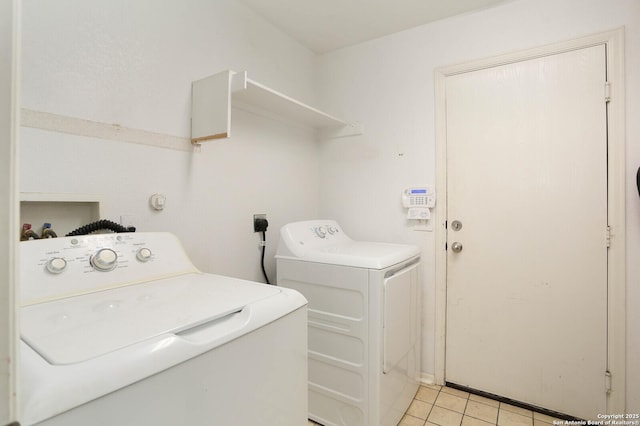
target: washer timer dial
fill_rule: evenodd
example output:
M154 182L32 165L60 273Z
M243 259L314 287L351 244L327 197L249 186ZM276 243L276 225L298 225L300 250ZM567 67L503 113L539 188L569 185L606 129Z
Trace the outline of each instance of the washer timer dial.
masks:
M144 262L146 262L151 258L152 254L151 250L147 248L140 248L136 253L136 257L139 261Z
M101 271L110 271L114 269L117 265L117 253L113 250L108 248L104 248L99 250L91 257L90 262L94 269Z
M57 274L61 273L66 269L67 263L65 259L58 257L57 257L49 259L46 264L46 268L50 273Z

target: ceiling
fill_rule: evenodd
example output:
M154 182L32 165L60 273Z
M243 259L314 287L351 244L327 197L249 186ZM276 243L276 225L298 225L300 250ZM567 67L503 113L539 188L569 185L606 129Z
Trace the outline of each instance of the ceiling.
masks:
M490 7L510 0L315 0L241 0L243 3L287 34L314 52L323 53L380 37L448 17Z

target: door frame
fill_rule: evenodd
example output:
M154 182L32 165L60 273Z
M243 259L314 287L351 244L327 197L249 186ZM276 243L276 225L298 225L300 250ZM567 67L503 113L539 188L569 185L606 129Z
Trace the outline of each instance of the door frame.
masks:
M16 312L16 284L18 279L19 217L17 158L19 123L19 76L20 64L19 60L20 38L20 0L0 0L0 30L1 60L9 65L0 69L0 288L0 358L2 362L0 369L0 424L17 424L18 416L18 399L17 358L18 332Z
M604 44L607 52L607 79L609 83L608 122L607 130L608 140L608 222L610 229L610 246L608 252L607 317L607 371L611 374L610 391L607 395L607 413L625 413L626 387L626 252L625 199L625 113L624 62L624 27L613 30L554 44L451 66L442 67L435 70L435 135L436 161L436 191L438 198L436 209L437 225L435 229L436 256L435 307L435 382L443 385L445 381L445 369L447 266L446 246L447 190L446 157L447 153L446 114L446 78L450 76L542 57ZM603 370L603 385L605 382L605 374Z

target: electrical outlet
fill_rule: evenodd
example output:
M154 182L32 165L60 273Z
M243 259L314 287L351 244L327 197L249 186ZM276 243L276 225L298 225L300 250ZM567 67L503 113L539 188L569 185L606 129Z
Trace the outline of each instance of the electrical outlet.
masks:
M253 217L253 222L254 232L265 232L268 226L267 215L265 214L254 214Z

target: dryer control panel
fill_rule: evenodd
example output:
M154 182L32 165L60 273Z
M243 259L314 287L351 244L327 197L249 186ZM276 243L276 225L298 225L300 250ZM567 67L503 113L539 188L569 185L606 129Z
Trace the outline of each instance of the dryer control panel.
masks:
M337 224L331 223L316 225L310 227L313 231L318 238L325 239L340 238L342 232Z
M290 250L295 256L302 257L304 253L310 250L315 250L352 242L351 238L346 235L335 220L312 220L310 221L305 221L290 223L282 227L280 233L281 241L278 248L278 255L284 249Z
M304 261L374 269L382 269L418 256L420 252L419 248L411 245L376 242L355 241L346 235L335 220L315 220L290 223L282 227L280 233L280 238L275 259L299 259Z

